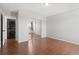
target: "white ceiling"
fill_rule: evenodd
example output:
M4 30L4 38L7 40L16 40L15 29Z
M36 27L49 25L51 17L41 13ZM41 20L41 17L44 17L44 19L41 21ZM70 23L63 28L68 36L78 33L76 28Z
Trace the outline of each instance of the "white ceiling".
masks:
M46 8L46 5L45 7L43 3L15 3L17 4L13 3L0 3L0 8L8 8L9 10L9 8L14 10L23 9L33 11L43 16L49 16L54 15L60 13L61 13L75 9L79 8L79 3L49 3L49 4Z

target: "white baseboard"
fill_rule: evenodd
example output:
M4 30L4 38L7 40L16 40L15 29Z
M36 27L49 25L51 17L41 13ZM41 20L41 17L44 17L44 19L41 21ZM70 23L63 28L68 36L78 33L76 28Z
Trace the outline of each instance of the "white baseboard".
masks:
M74 44L79 45L79 42L76 42L63 39L55 38L51 37L47 37L50 38L62 41Z
M47 38L50 38L62 41L74 44L79 45L79 42L71 41L63 39L55 38L47 36L49 37ZM18 41L18 43L22 43L23 42L31 40L29 39L27 40L22 40ZM43 37L41 38L45 38L47 37Z
M28 41L30 39L26 40L19 40L18 43L20 43Z

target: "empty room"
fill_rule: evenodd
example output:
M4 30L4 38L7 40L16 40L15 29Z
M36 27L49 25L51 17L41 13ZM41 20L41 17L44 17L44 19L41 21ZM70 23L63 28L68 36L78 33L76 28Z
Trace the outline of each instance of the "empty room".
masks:
M0 55L79 55L79 3L0 3Z

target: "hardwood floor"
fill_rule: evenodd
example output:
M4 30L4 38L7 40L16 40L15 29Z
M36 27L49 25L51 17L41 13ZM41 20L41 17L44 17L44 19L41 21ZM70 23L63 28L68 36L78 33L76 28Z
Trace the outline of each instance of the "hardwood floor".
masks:
M7 40L7 41L2 49L0 49L0 54L3 55L75 55L79 54L79 45L72 44L65 42L53 39L49 38L41 38L39 39L31 39L27 42L17 43L19 42L17 42L13 39L11 39Z

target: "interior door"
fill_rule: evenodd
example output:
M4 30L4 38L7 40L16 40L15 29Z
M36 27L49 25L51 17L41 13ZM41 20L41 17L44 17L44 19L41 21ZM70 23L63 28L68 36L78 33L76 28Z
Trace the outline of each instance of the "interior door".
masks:
M1 46L2 48L5 42L5 39L7 39L7 21L6 17L2 14L1 15Z
M0 30L1 34L1 45L0 45L2 49L3 45L3 15L1 14L0 26L1 28L0 27L1 32Z
M5 42L5 41L7 38L7 16L6 18L3 14L3 46Z

